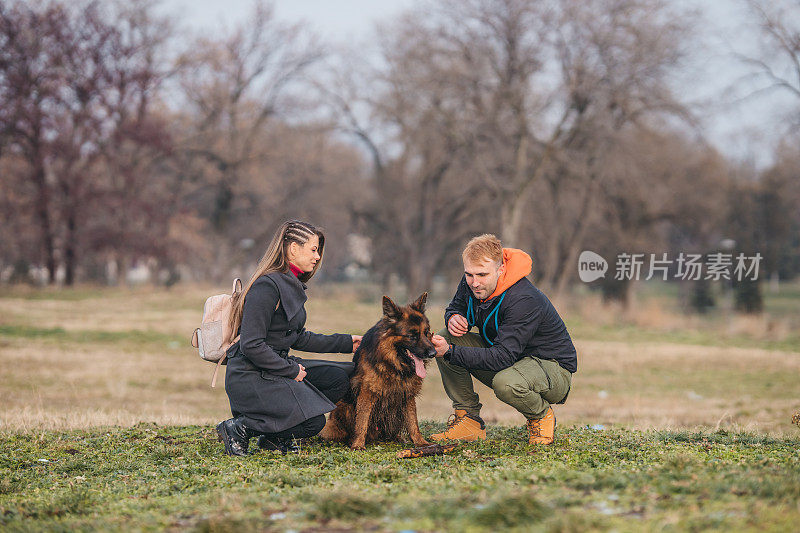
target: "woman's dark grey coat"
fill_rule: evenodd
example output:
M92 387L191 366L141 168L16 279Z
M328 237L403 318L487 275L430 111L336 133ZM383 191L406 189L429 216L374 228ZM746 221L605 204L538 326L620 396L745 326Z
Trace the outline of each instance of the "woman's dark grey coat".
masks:
M229 348L225 387L234 417L243 415L247 426L261 433L275 433L292 427L310 418L332 411L335 406L311 384L294 380L299 371L298 360L307 368L319 364L334 364L342 366L352 374L353 364L348 362L337 363L299 359L289 355L289 347L308 352L352 353L352 336L344 334L323 335L305 331L306 312L304 308L306 286L290 272L268 274L257 278L245 297L239 341Z

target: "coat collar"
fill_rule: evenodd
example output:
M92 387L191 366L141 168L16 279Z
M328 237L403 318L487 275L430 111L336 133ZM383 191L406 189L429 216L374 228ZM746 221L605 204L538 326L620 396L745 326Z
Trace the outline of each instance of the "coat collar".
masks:
M290 272L280 273L274 272L267 275L276 283L280 296L280 303L284 310L287 316L287 320L291 320L303 307L307 299L305 292L307 286Z

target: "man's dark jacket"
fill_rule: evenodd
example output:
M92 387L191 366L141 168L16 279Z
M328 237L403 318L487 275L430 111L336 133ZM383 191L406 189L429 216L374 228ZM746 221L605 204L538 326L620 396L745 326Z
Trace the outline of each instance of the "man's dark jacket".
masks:
M345 334L323 335L305 331L306 313L304 307L306 286L292 272L267 274L258 278L245 296L239 342L229 348L225 385L233 416L244 415L248 426L262 433L275 433L294 426L313 417L332 411L335 405L309 383L294 381L299 372L299 361L307 368L322 364L334 364L352 372L353 366L351 362L334 363L325 361L305 360L289 355L289 348L310 352L338 353L352 353L352 336Z
M477 299L467 285L466 278L462 277L454 297L445 311L445 325L455 313L467 317L468 302L471 298L474 312L474 323L478 328L478 334L495 344L486 348L454 346L449 354L450 362L463 367L499 371L509 367L525 356L532 356L556 361L560 366L572 373L577 371L577 357L575 348L563 321L549 299L526 278L520 279L507 289L497 312L497 330L494 316L489 317L502 295L497 295L483 302Z

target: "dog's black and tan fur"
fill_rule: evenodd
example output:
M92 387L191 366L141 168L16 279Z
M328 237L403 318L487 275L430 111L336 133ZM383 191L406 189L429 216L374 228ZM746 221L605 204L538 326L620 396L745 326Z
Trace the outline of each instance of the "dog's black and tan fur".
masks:
M393 441L408 442L403 438L405 431L416 446L428 444L420 432L417 419L416 400L422 386L420 366L435 355L429 322L423 311L428 293L424 293L420 298L407 306L399 307L387 297L383 298L383 318L365 333L359 348L353 358L356 368L348 394L338 402L321 434L327 440L349 443L352 449L363 449L366 443L381 441Z

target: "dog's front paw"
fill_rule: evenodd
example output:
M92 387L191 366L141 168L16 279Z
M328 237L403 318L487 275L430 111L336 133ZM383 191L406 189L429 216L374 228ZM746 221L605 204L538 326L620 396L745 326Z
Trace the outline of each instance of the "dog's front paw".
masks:
M418 439L413 441L413 444L418 447L423 446L430 445L434 443L429 442L423 438L424 439Z
M365 442L353 442L350 446L352 450L365 450Z

